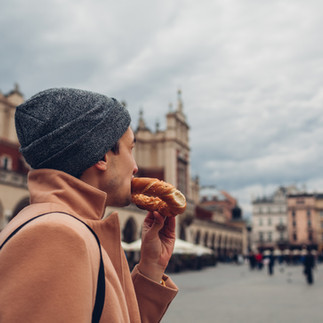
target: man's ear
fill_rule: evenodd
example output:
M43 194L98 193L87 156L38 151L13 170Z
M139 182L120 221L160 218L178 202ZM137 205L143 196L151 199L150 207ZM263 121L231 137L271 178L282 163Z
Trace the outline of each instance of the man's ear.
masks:
M95 164L94 165L98 170L103 171L107 170L107 155L105 155L103 159L99 161Z

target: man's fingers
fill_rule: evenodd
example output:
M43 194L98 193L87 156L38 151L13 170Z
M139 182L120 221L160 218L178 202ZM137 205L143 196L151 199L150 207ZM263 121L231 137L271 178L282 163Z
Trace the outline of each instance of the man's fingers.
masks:
M149 231L151 231L155 233L157 233L161 230L164 225L164 217L157 212L153 212L153 216L154 218L153 222Z
M165 227L166 229L171 231L175 231L176 224L176 220L175 217L167 217L165 221Z
M154 217L153 212L148 212L144 221L144 223L145 223L149 226L151 226L152 225L154 221Z

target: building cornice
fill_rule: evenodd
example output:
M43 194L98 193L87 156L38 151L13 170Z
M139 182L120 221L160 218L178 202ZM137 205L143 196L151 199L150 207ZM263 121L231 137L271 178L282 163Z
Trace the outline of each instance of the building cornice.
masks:
M21 174L13 171L2 169L0 169L0 184L16 187L27 189L27 175Z
M203 220L195 218L194 217L193 223L197 224L199 226L204 227L208 227L217 228L223 230L239 233L242 233L243 229L234 225L232 225L229 223L223 223L217 222L210 220Z
M142 138L136 134L136 143L149 144L165 143L169 142L173 142L177 144L182 147L183 147L189 151L191 150L189 146L180 140L179 140L176 138L150 138L146 139Z

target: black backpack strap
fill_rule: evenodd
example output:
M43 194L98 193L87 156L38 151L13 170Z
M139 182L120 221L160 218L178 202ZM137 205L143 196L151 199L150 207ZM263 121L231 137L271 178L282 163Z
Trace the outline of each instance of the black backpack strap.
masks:
M85 225L91 232L94 236L97 242L99 247L100 257L100 264L97 283L97 287L95 303L94 308L92 314L92 322L95 323L99 322L103 309L105 298L105 279L104 266L103 262L101 246L100 241L98 237L91 227L84 222L78 218L68 213L55 211L53 212L49 212L41 214L35 217L30 219L15 229L5 240L0 246L0 250L8 241L10 239L17 233L27 224L32 221L42 216L47 215L53 213L59 213L68 215L79 221Z

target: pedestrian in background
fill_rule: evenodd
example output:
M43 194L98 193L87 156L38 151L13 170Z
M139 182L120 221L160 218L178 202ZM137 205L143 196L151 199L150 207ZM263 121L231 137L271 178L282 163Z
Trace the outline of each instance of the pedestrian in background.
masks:
M248 259L249 259L249 266L250 270L254 270L256 266L256 260L255 255L253 251L250 251Z
M263 268L263 255L261 251L259 251L255 256L256 262L257 264L257 268L260 270L264 269Z
M268 273L269 275L273 275L274 271L275 258L272 250L270 254L268 257Z
M303 274L304 273L306 277L306 279L308 284L312 284L314 283L313 270L315 266L315 261L314 256L309 248L307 251L307 253L304 258L304 264L303 262L304 268Z

